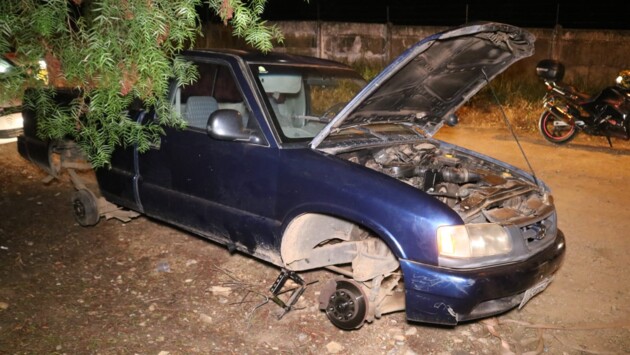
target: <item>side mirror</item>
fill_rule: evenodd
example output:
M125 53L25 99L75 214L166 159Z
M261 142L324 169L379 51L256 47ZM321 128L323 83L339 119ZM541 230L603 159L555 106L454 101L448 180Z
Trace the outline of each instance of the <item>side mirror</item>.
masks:
M454 113L453 113L446 117L445 122L448 126L452 127L458 124L458 116Z
M207 122L207 134L214 139L233 141L242 141L254 143L260 143L261 139L256 133L251 130L244 128L242 116L237 110L227 109L220 109L211 114Z

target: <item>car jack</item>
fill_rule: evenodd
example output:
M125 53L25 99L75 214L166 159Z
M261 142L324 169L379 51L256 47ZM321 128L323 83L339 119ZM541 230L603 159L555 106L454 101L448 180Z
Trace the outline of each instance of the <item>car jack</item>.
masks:
M271 300L283 309L282 313L278 315L278 319L280 319L290 311L297 302L300 297L306 289L307 285L305 281L295 272L284 269L283 268L280 274L270 289L272 295ZM298 285L298 287L282 292L282 288L289 279ZM279 298L279 294L285 293L291 291L291 294L289 298L286 302Z

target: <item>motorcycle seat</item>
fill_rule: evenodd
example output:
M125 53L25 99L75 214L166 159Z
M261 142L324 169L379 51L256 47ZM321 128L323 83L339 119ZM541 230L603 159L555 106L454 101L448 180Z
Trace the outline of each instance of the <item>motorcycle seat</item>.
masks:
M577 97L577 101L581 103L585 103L590 101L594 99L595 97L589 94L580 91L573 86L569 84L561 82L555 82L554 84L558 89L576 97Z

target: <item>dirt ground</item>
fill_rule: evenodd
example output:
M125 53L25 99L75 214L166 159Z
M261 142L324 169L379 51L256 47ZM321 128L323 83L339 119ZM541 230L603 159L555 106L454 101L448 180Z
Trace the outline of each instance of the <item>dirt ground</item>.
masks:
M332 275L323 271L303 275L311 284L298 303L298 308L277 320L280 308L267 300L268 290L278 274L278 269L176 229L142 216L126 224L113 219L85 229L74 222L70 206L71 184L65 180L42 184L45 174L18 156L15 143L0 144L0 354L146 354L159 355L219 353L224 354L459 354L630 354L630 236L630 186L630 144L615 141L615 149L608 148L604 139L579 139L564 147L551 146L536 135L521 137L521 142L538 177L553 189L560 225L567 238L567 254L564 264L547 290L530 301L522 310L514 310L495 318L463 324L453 328L407 323L403 313L390 314L353 332L337 330L317 308L318 287ZM462 127L445 129L437 136L525 168L525 163L508 131Z

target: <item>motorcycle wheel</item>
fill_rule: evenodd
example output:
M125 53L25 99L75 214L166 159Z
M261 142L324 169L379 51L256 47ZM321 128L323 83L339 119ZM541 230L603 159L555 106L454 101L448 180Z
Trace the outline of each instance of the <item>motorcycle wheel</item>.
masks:
M575 122L572 120L563 120L557 117L547 110L540 116L539 123L539 129L543 137L548 141L555 144L565 144L572 140L578 132L575 126Z

